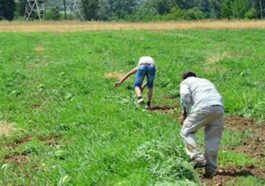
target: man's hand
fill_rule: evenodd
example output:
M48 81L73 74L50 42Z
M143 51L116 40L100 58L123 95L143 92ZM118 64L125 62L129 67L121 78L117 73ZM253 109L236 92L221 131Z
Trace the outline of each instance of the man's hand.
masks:
M180 117L180 123L182 126L187 116L187 114L183 113Z
M121 84L120 80L118 83L117 81L114 85L115 87L119 87Z

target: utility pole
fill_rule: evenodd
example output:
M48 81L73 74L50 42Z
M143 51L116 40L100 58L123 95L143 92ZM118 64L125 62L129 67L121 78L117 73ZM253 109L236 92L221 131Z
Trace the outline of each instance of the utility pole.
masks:
M37 14L38 19L41 20L41 14L39 5L43 3L45 1L43 0L27 0L27 2L25 10L25 19L28 20L29 20L29 19L33 14Z
M66 21L66 0L63 0L64 6L64 18Z
M79 16L80 20L83 21L84 19L84 18L81 11L81 0L73 0L72 5L73 12L78 16Z

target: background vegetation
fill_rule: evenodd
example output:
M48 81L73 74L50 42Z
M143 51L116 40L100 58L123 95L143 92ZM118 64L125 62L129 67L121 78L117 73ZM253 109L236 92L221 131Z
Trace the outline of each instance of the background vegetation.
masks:
M188 20L211 19L263 19L265 14L265 1L261 0L80 0L76 1L64 0L49 0L45 1L41 0L39 4L43 18L48 20L71 19L94 20L110 21L113 20L136 21L176 20ZM0 19L12 20L15 19L22 19L25 14L26 0L0 0ZM32 20L37 18L36 14L32 14Z

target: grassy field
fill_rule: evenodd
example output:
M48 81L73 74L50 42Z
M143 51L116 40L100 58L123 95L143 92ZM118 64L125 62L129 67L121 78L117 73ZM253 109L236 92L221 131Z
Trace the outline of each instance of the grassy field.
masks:
M182 140L179 134L180 128L178 117L180 111L178 97L180 77L184 70L194 70L199 76L207 78L214 82L224 99L227 125L220 151L220 163L227 181L224 185L265 185L265 172L263 135L265 114L264 113L265 101L264 97L265 83L264 71L265 65L265 33L263 29L240 30L194 30L156 31L111 31L62 33L58 32L26 33L0 33L0 171L0 185L164 185L214 185L216 180L202 180L200 171L193 170L184 151ZM154 105L160 108L167 106L168 110L158 109L152 112L134 106L133 77L116 90L113 86L116 78L135 66L141 55L150 55L156 60L158 67L154 93ZM255 137L259 135L261 141L256 151L262 154L256 156L237 148L245 144L247 140ZM250 174L237 174L235 173L251 169ZM199 140L202 142L203 134L199 132ZM235 174L229 177L230 168Z

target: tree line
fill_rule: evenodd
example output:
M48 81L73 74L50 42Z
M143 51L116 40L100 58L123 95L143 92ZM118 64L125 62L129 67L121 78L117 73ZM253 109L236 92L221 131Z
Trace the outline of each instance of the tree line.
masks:
M160 20L164 21L175 20L188 20L211 19L264 19L265 13L265 0L79 0L78 11L74 11L70 6L73 1L67 0L50 0L59 6L51 7L44 12L44 19L51 19L55 20L66 19L76 19L89 20L110 21L116 20L133 21L153 21ZM0 0L0 20L6 20L23 19L27 1L25 0ZM49 0L44 1L42 0L41 3L49 3ZM79 12L73 16L72 17L72 12ZM38 17L33 14L33 19ZM64 10L62 14L61 12L62 6Z

